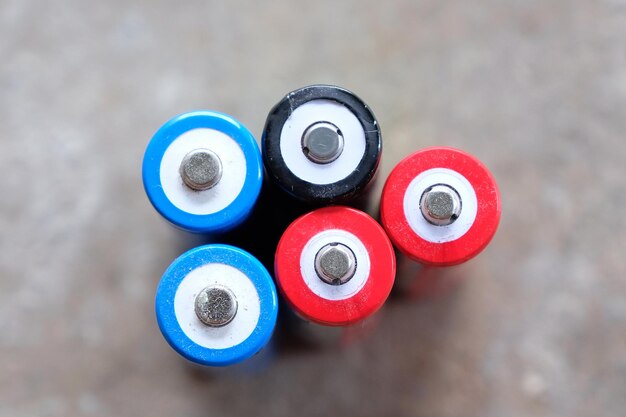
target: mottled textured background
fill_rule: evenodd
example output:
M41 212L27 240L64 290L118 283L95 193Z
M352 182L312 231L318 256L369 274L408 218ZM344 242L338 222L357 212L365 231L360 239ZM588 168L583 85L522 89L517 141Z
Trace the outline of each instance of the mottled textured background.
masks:
M626 416L626 162L626 0L453 0L316 2L0 0L0 416L313 416L348 415L517 417L534 416ZM233 114L259 138L268 111L288 90L319 81L351 88L372 106L382 127L385 142L383 175L407 153L427 145L459 146L486 162L498 180L503 198L503 219L493 243L463 270L467 280L445 297L419 301L393 298L378 315L380 325L365 342L342 348L297 350L274 347L272 364L255 369L208 373L188 366L161 338L153 314L154 290L163 270L188 244L155 213L144 194L140 177L141 159L148 139L167 118L189 109L210 108Z

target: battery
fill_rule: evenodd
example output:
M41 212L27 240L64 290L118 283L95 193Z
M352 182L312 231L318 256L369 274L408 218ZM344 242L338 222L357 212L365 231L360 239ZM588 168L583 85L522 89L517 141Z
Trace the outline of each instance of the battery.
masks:
M500 195L494 177L479 160L467 153L457 149L445 147L431 147L413 153L400 162L391 172L383 188L380 209L381 221L391 240L400 252L423 265L439 267L461 264L476 256L488 245L495 233L499 223L501 211Z
M318 206L334 203L347 203L364 194L376 172L381 158L382 144L380 127L373 113L367 104L350 91L333 85L312 85L290 92L272 108L267 118L262 137L262 154L268 178L288 195L309 205Z
M241 249L229 245L209 244L189 250L176 259L165 272L157 288L155 306L158 325L164 337L174 350L190 361L206 366L224 366L238 363L254 355L268 343L275 327L278 305L276 288L268 272L256 258Z
M142 170L143 184L149 200L157 211L172 224L186 231L209 234L226 232L241 224L250 214L260 193L263 176L263 166L259 148L253 136L245 126L230 116L214 111L201 110L178 115L167 122L154 134L145 151Z
M308 321L329 326L345 326L354 324L368 318L381 307L390 293L395 277L395 256L393 247L381 226L365 212L343 206L332 206L315 210L296 219L286 230L280 240L275 254L275 276L278 286L286 301L295 312Z

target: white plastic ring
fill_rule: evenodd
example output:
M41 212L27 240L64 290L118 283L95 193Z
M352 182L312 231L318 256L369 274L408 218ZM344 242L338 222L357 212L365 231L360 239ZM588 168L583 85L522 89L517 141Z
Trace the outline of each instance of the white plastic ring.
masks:
M280 151L286 166L294 175L302 180L318 185L331 184L342 180L350 175L358 167L365 153L366 143L365 134L361 124L356 116L346 107L334 101L325 99L317 99L305 103L295 109L283 125L280 138ZM330 163L324 164L315 163L307 158L302 149L302 136L309 126L320 121L330 122L340 129L344 140L343 151L339 157Z
M160 166L160 180L165 194L172 204L181 210L194 215L204 215L216 213L228 207L236 198L242 190L245 182L247 168L244 154L237 142L227 135L217 130L206 128L196 128L183 133L170 144L163 155ZM212 188L202 191L194 191L185 185L180 175L180 165L187 153L200 148L205 148L214 152L220 159L223 171L220 181Z
M185 335L195 343L203 347L211 349L226 349L238 345L247 339L256 328L260 315L260 303L259 296L253 283L244 273L232 266L220 263L209 263L195 269L185 276L176 291L174 299L174 308L176 319ZM236 315L230 323L221 327L213 327L204 325L197 316L195 310L195 301L198 294L208 286L217 284L226 287L232 291L236 297L238 306Z
M411 181L404 195L403 206L404 214L411 229L424 240L434 243L443 243L453 241L463 236L471 227L475 220L477 212L477 199L475 191L470 182L461 174L453 170L445 168L434 168L421 173ZM437 226L430 223L425 219L420 209L420 200L425 190L436 184L444 184L456 189L461 199L461 212L458 218L452 224L444 226Z
M363 243L354 235L344 230L338 229L330 229L317 234L310 239L305 245L302 251L300 259L300 267L303 279L312 292L324 299L337 301L346 299L352 297L362 289L366 282L370 274L370 257ZM316 255L321 248L326 245L335 242L340 243L349 247L355 255L356 261L356 270L354 276L347 282L341 285L332 285L325 282L318 276L315 270L315 259Z

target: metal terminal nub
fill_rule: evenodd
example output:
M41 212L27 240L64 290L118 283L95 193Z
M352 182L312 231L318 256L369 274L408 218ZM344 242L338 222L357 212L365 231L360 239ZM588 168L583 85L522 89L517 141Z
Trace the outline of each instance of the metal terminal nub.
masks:
M449 225L456 221L461 214L462 202L458 192L450 186L443 184L437 184L426 189L422 195L420 201L420 209L425 219L430 223L437 226L444 226Z
M330 122L321 121L311 124L304 132L302 138L302 150L306 157L314 163L325 164L332 162L340 156L343 150L344 144L343 134L339 128Z
M320 279L331 285L339 285L344 284L350 280L355 274L357 266L357 261L353 251L347 246L341 243L334 242L323 246L317 253L315 257L315 270Z
M233 320L237 312L238 303L234 294L231 290L223 286L217 285L213 285L205 288L198 294L195 300L195 312L199 320L206 325L213 327L221 327L226 325Z
M220 181L222 174L222 164L220 158L212 151L208 149L196 149L188 153L183 159L180 166L180 175L185 185L195 191L203 191L212 188Z

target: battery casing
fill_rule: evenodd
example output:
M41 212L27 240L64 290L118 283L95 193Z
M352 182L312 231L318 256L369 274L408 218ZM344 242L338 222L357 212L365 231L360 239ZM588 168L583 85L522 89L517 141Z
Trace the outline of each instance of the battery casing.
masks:
M366 318L378 310L386 300L392 288L395 276L395 256L393 248L382 227L368 215L358 210L343 206L333 206L315 210L298 218L287 228L278 245L275 258L275 277L280 290L291 307L304 319L320 324L331 326L343 326L353 324ZM333 242L339 242L348 246L354 251L356 260L356 273L348 282L340 285L331 285L321 280L314 271L312 262L318 247Z
M340 87L329 85L311 85L291 92L272 108L268 115L262 137L262 153L269 180L276 184L281 190L296 199L313 206L341 203L347 203L363 195L376 172L381 158L382 142L380 127L370 107L353 93ZM326 164L317 164L310 161L302 154L301 141L305 128L316 122L328 122L337 126L345 137L345 146L340 156L335 160Z
M381 221L392 242L399 251L413 260L428 266L450 266L465 262L479 254L489 243L497 230L501 213L501 202L498 188L494 178L487 168L476 158L458 149L443 147L432 147L415 152L404 159L392 170L384 186L381 199L380 211ZM420 211L419 201L425 188L433 184L453 184L463 198L461 214L455 222L447 226L439 226L428 223Z
M155 308L158 325L164 337L173 349L190 361L209 366L225 366L240 362L254 355L268 343L273 332L277 317L278 304L276 288L268 272L258 260L250 254L238 248L229 245L209 244L192 249L178 257L165 272L159 284L156 294ZM227 286L232 290L236 297L238 305L237 313L231 322L222 327L210 327L201 322L194 312L194 299L199 292L207 286L216 284Z
M230 116L214 111L201 110L178 115L167 122L157 131L149 143L144 155L142 171L143 184L147 195L154 208L167 220L177 227L191 232L211 234L221 233L231 230L242 223L250 214L260 193L263 177L263 167L259 148L253 136L245 126ZM222 159L223 173L218 185L203 191L194 191L184 185L179 173L179 165L185 154L197 148L210 148Z

